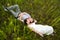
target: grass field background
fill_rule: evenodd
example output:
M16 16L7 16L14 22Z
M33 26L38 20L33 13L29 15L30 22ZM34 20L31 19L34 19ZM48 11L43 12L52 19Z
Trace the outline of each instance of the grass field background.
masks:
M60 0L0 0L0 40L60 40ZM49 25L53 27L56 33L54 36L47 36L43 37L43 38L39 36L39 35L34 32L32 32L27 26L23 26L25 25L20 21L16 19L15 18L10 12L5 12L3 8L2 9L2 5L7 6L9 5L10 6L15 4L18 4L20 8L20 9L22 12L26 12L30 14L32 17L33 18L37 20L38 22L36 23L44 25Z

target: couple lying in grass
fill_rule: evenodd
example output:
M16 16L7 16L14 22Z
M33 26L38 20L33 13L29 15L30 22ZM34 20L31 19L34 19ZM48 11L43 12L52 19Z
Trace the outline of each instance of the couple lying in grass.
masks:
M13 6L5 7L3 5L3 7L5 11L9 11L19 20L26 24L28 28L40 35L42 37L44 37L44 33L46 35L49 35L53 34L54 30L52 26L45 25L37 24L36 23L37 21L31 17L28 13L24 12L21 12L18 5L11 5ZM15 12L14 10L15 8Z

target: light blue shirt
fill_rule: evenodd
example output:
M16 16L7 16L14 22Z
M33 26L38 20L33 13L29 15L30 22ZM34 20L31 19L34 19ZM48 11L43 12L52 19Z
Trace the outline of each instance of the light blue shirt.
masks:
M22 16L22 20L24 20L30 17L31 17L27 12L26 14Z

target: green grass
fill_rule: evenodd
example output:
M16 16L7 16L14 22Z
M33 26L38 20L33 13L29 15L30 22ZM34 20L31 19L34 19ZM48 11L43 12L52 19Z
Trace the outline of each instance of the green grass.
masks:
M60 0L0 0L0 40L60 40ZM20 9L22 12L26 12L29 13L32 17L33 18L37 20L38 22L37 23L45 25L48 25L53 26L54 29L56 33L54 36L47 36L43 38L41 37L37 34L33 32L26 26L20 21L14 18L14 17L11 13L7 12L4 11L2 7L2 5L8 6L7 5L7 4L11 4L9 6L11 5L18 4L20 8Z

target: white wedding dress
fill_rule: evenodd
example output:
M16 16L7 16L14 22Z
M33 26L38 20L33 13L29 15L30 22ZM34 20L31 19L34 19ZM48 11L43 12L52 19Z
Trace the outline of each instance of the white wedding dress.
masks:
M33 24L29 24L28 27L31 29L33 29L31 30L37 32L35 33L40 33L48 35L52 34L54 30L53 31L53 27L46 25L44 25L32 23Z

